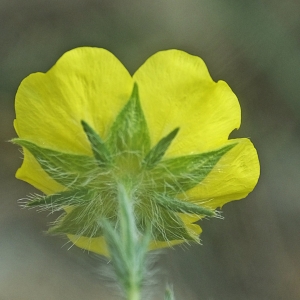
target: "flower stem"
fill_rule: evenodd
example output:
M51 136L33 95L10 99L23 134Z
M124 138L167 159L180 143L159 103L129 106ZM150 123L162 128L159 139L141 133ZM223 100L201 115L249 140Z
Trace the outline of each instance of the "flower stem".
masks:
M141 289L144 279L146 268L146 253L147 253L150 240L150 231L142 234L138 231L134 214L134 205L131 193L130 186L129 188L122 184L118 184L119 215L118 213L119 222L118 220L119 227L115 228L106 220L102 221L105 239L108 247L109 253L117 279L127 299L128 300L141 300Z
M127 300L138 300L142 299L140 297L140 288L133 285L133 286L128 287L127 294Z

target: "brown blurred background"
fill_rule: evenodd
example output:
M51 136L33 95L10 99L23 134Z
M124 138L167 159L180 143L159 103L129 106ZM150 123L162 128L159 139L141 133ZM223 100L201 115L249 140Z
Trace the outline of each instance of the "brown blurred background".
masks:
M22 162L19 149L6 141L16 136L12 124L14 117L14 95L21 80L30 73L38 71L47 71L65 51L78 46L96 46L106 48L115 54L132 73L152 54L160 50L174 48L181 49L204 58L214 80L224 79L228 83L239 98L242 108L242 128L232 135L238 137L250 137L258 149L262 169L260 181L254 192L244 200L227 204L223 211L224 220L215 219L203 222L202 246L194 245L186 249L176 248L164 253L158 263L160 270L158 274L159 284L148 287L153 293L152 299L161 299L158 292L166 281L172 282L176 292L177 300L247 300L280 299L295 300L300 299L300 71L300 2L296 0L163 0L51 0L0 0L0 221L0 300L47 300L114 299L107 294L111 283L101 278L107 263L74 247L67 251L69 247L62 238L45 236L43 232L53 217L46 214L20 208L16 200L36 191L31 186L15 179L13 175Z

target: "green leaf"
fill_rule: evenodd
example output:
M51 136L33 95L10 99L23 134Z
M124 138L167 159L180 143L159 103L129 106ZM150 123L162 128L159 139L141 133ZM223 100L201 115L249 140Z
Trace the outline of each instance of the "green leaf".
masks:
M211 171L222 157L237 144L231 144L210 152L193 155L179 157L165 160L160 162L155 168L150 171L158 191L169 195L170 196L174 196L190 189L199 184Z
M174 212L178 212L192 214L209 216L213 216L215 215L214 210L209 209L195 204L187 201L181 200L174 198L172 198L166 195L156 195L153 199L157 204L168 210L170 210Z
M86 206L79 206L74 208L71 212L64 215L59 219L57 224L49 229L47 233L56 234L69 234L88 237L98 237L103 235L101 220L105 217L102 213L98 211L93 208Z
M157 165L157 164L162 158L166 151L177 134L180 128L176 128L170 133L166 136L161 139L150 151L146 156L143 161L143 165L144 165L146 169L151 169Z
M124 152L133 153L137 153L143 156L150 150L150 139L147 125L142 109L139 99L138 88L137 84L135 82L133 89L131 97L127 103L118 115L115 121L112 126L107 140L107 144L109 148L112 153L116 154Z
M78 186L82 185L86 185L93 176L89 176L97 167L95 160L91 157L80 155L71 154L63 153L45 148L43 148L33 143L26 140L20 139L13 139L12 142L21 146L25 147L35 158L41 166L45 172L55 180L61 184L68 187L74 185Z
M111 160L111 156L109 152L104 143L100 137L94 130L93 128L89 126L86 122L82 120L81 123L86 134L91 144L91 147L94 155L97 162L100 167L106 167L110 165Z
M87 201L90 200L91 196L88 189L78 189L74 190L69 190L58 193L51 195L37 195L30 200L26 205L27 207L40 206L70 206L75 205L82 204Z

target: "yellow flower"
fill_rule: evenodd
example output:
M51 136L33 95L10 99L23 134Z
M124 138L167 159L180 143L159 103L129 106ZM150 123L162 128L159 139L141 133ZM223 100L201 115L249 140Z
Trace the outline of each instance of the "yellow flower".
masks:
M256 151L249 139L228 139L230 133L240 126L241 113L237 98L225 82L212 80L204 63L200 58L177 50L161 51L152 56L131 76L122 64L107 50L97 48L83 47L66 52L47 73L33 73L22 81L16 96L16 119L14 125L19 138L13 141L22 146L24 151L24 161L16 176L42 191L46 195L33 197L28 205L40 205L53 210L66 211L50 232L66 234L75 245L107 256L107 251L100 222L104 217L117 225L117 186L120 181L129 186L139 230L143 232L147 224L152 224L152 241L149 248L159 248L189 240L196 241L201 229L194 222L205 216L214 215L214 210L230 201L244 198L256 185L259 175L259 164Z

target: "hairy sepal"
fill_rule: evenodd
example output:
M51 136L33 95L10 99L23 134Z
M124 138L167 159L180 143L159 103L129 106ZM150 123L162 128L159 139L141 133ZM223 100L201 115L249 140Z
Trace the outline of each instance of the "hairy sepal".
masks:
M188 241L199 242L199 236L188 230L184 223L178 215L178 214L169 210L163 208L157 209L157 215L153 216L152 223L152 235L155 240L160 241L164 241L181 240Z
M111 155L100 136L99 136L89 124L82 120L81 124L84 130L91 145L92 150L95 158L99 167L110 167L111 165Z
M67 187L74 185L79 186L85 186L93 176L91 176L91 171L95 170L96 164L94 158L89 156L79 155L64 153L49 149L41 147L29 141L22 139L13 139L12 142L21 146L27 149L34 157L46 173L55 180L61 184Z
M147 169L151 169L155 167L159 162L162 158L169 147L173 140L176 136L179 130L179 128L175 128L171 133L164 137L151 149L142 162L144 167Z
M69 190L54 194L50 195L34 195L36 196L30 198L30 202L29 200L26 204L27 208L28 207L40 206L45 207L50 209L54 207L72 206L87 203L91 198L90 191L87 189L83 188L81 189Z
M102 223L100 222L105 218L110 219L114 222L116 222L116 213L112 211L110 212L105 211L101 211L101 208L97 209L93 208L94 207L89 208L88 206L79 206L72 209L72 211L67 213L59 218L56 225L52 227L48 230L48 233L55 234L70 234L78 236L91 237L89 238L99 237L103 235Z
M201 216L206 216L211 217L215 216L215 214L214 210L197 205L193 203L187 201L169 197L167 195L163 195L157 194L154 199L156 203L167 210L180 213L193 214Z
M184 192L198 185L213 169L221 158L237 144L233 143L216 150L204 153L173 158L164 160L151 171L151 176L153 179L157 190L170 196L174 196Z
M130 99L118 115L116 119L111 128L110 133L107 140L107 144L110 150L114 154L122 153L126 152L134 154L136 153L141 156L144 156L150 149L150 138L148 128L142 108L140 102L139 98L138 87L135 82L133 89Z

